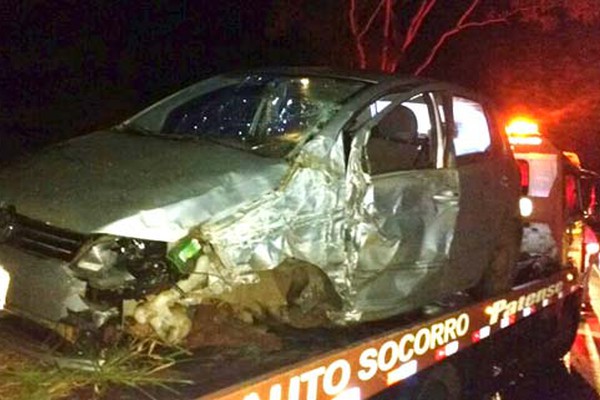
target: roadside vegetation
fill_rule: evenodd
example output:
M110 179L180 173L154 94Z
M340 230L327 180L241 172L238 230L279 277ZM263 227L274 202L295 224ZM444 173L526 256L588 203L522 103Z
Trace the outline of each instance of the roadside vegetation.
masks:
M29 340L25 344L23 337L13 337L16 332L6 331L0 328L0 400L45 400L131 398L154 399L152 392L156 387L175 392L171 385L179 385L192 383L175 373L171 367L186 357L186 352L159 348L151 341L127 341L117 346L101 350L83 349L67 351Z

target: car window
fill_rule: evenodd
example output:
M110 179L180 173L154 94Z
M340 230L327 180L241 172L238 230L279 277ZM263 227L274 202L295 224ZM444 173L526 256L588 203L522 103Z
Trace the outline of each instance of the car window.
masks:
M382 98L371 104L368 111L370 117L379 119L372 128L366 149L369 167L371 174L378 174L399 171L428 168L433 166L432 158L434 154L434 126L430 102L423 93L399 104L394 102L394 95Z
M458 160L486 154L491 147L491 138L490 129L483 106L475 101L460 97L452 96L452 106L455 128L455 135L453 142L455 153Z
M267 156L284 157L300 142L323 127L335 114L346 101L365 86L364 82L345 79L264 74L241 76L236 79L228 78L222 82L218 80L210 85L195 85L167 98L127 121L124 126L138 131L181 139L202 139L214 141Z

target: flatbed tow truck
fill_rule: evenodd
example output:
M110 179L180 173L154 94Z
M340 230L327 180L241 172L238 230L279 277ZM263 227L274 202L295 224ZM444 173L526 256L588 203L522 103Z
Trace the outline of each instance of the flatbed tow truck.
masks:
M275 352L262 352L258 350L212 348L194 354L194 359L178 367L195 385L175 388L178 393L152 393L159 398L266 400L313 400L320 399L355 400L371 398L420 399L462 399L473 393L494 392L493 379L500 376L515 362L524 363L557 360L568 351L575 337L579 321L582 287L576 268L567 268L523 284L500 296L477 302L469 302L466 296L426 313L341 329L290 330L284 327L279 333L283 341L283 349Z

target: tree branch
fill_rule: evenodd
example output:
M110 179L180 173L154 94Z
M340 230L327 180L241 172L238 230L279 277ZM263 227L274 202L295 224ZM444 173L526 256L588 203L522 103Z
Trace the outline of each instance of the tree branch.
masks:
M459 19L456 25L457 26L462 26L472 13L478 5L480 1L481 0L473 0L471 4Z
M363 43L361 39L362 37L359 33L357 20L356 19L356 0L349 0L350 2L348 13L351 31L354 38L355 47L357 54L360 69L366 69L366 56Z
M429 13L435 4L437 0L424 0L421 5L417 13L413 19L412 19L403 44L402 49L402 53L406 52L407 48L411 45L415 38L423 23L425 18Z
M389 51L391 39L391 26L393 13L392 10L392 4L393 0L385 0L384 24L383 35L383 41L380 68L383 72L388 70L388 61Z
M361 37L365 35L370 28L376 17L386 1L387 0L381 0L380 2L374 11L371 15L360 34Z
M444 33L439 39L430 52L428 56L424 62L418 67L414 74L419 75L429 66L437 54L439 50L446 41L448 39L452 36L466 29L473 27L479 27L492 24L507 22L508 16L504 16L502 17L494 18L483 21L475 22L464 23L460 26L458 25L454 28Z
M362 29L359 29L356 12L356 0L349 0L349 7L348 14L351 32L354 38L355 47L359 61L359 69L365 69L367 65L366 53L364 48L363 39L364 35L368 32L381 8L383 7L385 0L381 0L375 10L371 14L367 22Z

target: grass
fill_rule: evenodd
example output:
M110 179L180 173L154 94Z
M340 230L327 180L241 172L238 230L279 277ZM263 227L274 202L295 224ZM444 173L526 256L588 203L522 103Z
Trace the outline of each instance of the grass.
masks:
M183 357L184 351L158 351L152 342L147 341L141 342L130 342L114 348L102 350L86 357L68 358L54 354L47 354L43 357L35 359L4 348L0 357L0 398L8 400L23 400L27 399L46 400L54 400L71 398L84 399L97 399L121 397L116 391L129 389L137 392L137 399L141 393L150 400L154 398L148 389L159 387L174 392L170 385L192 383L172 373L171 368Z

